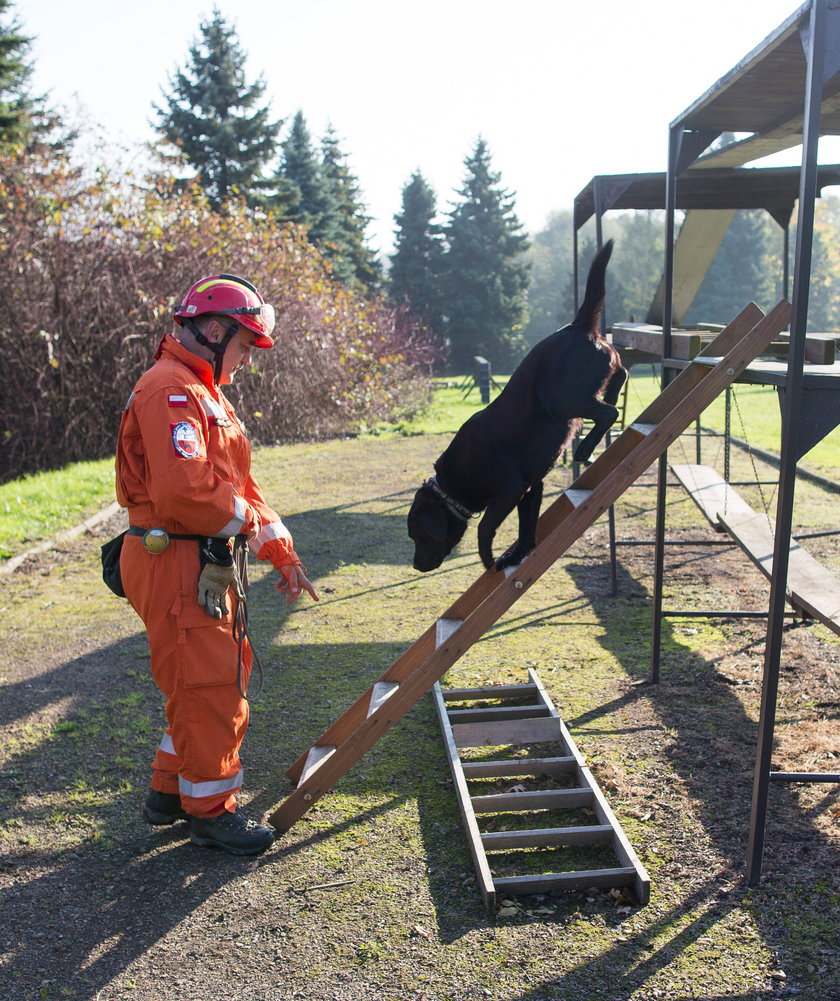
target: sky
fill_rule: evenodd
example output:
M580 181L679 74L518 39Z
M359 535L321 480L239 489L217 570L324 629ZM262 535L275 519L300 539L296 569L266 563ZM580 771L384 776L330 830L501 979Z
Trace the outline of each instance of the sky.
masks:
M245 57L246 81L264 80L273 117L285 120L281 139L299 109L317 141L331 125L357 179L371 224L367 232L372 248L390 254L404 187L418 169L436 193L439 211L449 211L465 178L465 162L480 136L486 141L503 187L513 195L516 215L531 234L541 231L552 212L572 209L574 198L595 174L665 170L667 163L668 125L800 7L796 0L494 0L220 0L150 0L138 6L107 0L15 0L13 8L25 33L33 37L34 93L48 93L51 104L100 131L106 143L142 160L142 144L155 138L153 104L161 104L174 71L187 65L188 51L216 7L235 28ZM800 162L796 151L773 164Z

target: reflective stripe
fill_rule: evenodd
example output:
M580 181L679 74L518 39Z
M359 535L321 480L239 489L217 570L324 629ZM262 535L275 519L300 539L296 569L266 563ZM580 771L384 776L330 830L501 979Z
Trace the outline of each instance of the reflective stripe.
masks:
M203 396L200 401L203 408L209 417L219 419L226 419L227 415L221 405L211 398Z
M195 292L205 292L207 289L216 285L221 285L236 289L242 287L239 283L221 279L215 279L205 283L197 288Z
M164 733L158 749L167 754L176 755L176 751L170 734Z
M132 391L125 405L124 410L127 411L130 407L137 392Z
M228 779L224 779L194 783L189 782L179 775L178 780L180 794L197 798L205 797L231 791L240 788L242 784L243 769L241 769L236 775Z
M277 539L282 539L291 540L291 534L280 519L261 527L259 532L254 539L249 541L249 546L252 552L256 555L267 542Z
M245 523L247 510L245 500L241 497L235 494L234 497L234 516L217 535L217 537L229 538L240 533Z

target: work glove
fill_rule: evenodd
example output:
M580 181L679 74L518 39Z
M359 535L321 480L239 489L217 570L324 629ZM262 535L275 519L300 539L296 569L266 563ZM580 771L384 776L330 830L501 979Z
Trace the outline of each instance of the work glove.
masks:
M242 597L232 553L226 541L222 539L208 538L200 548L200 557L202 567L198 583L198 603L202 605L209 616L220 619L229 613L225 599L228 589L233 585L238 598Z
M268 540L258 551L257 558L262 561L269 560L281 576L281 580L275 584L275 589L286 597L286 603L296 600L305 589L316 602L319 598L313 586L306 576L306 570L294 550L291 535Z

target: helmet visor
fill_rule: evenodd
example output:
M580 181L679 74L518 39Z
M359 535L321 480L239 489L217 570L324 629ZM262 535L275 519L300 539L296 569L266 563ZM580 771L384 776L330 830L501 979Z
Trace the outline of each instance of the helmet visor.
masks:
M241 323L257 334L256 347L271 347L273 343L272 334L276 320L274 307L266 302L256 306L214 309L213 313L242 316Z

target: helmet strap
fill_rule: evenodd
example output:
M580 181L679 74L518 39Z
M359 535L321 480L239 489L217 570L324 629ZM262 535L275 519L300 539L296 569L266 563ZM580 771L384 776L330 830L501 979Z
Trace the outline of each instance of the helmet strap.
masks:
M191 332L198 343L207 348L214 354L214 382L218 385L221 380L223 359L228 345L240 325L237 320L230 324L219 342L210 341L202 332L193 319L184 317L184 322Z

